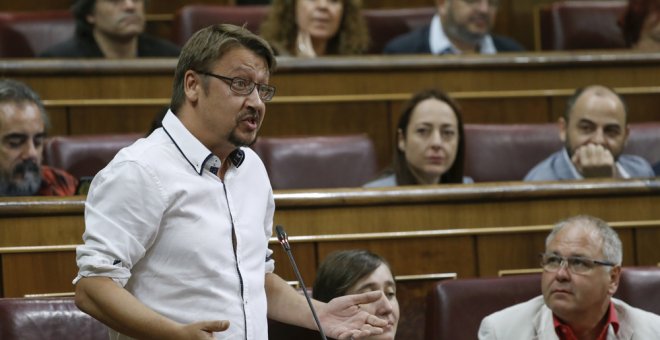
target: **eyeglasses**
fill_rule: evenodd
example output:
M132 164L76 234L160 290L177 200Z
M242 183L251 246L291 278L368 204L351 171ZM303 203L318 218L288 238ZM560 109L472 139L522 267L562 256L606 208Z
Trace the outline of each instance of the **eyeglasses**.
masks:
M542 253L544 254L540 254L541 260L541 267L548 272L556 272L565 267L573 274L587 274L594 268L597 266L609 266L614 268L615 264L611 262L597 260L581 257L574 256L564 257L553 254Z
M275 87L269 85L256 83L250 80L238 77L231 78L207 72L199 71L194 71L198 73L216 78L221 80L225 82L230 85L230 88L234 93L247 96L247 95L251 94L254 89L257 88L257 92L259 96L263 102L269 102L273 97L275 93Z

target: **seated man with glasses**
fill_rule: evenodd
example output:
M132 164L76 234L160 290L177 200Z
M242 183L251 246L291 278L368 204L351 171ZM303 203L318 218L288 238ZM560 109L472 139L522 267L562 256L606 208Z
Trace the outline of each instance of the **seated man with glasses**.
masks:
M546 239L546 252L541 255L542 279L542 295L489 315L482 321L478 335L481 339L660 339L660 316L633 307L620 300L612 298L618 287L622 258L622 247L621 242L615 231L602 220L591 216L576 216L561 222L556 225Z
M524 49L519 43L510 38L490 34L494 25L499 4L499 0L436 0L437 13L432 19L430 24L399 36L388 42L384 49L384 54L432 54L436 55L447 54L492 54L509 51L523 51Z

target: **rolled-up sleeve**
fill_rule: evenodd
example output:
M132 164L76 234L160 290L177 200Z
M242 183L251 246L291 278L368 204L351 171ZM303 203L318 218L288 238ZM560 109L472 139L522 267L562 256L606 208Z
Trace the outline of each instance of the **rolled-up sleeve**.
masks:
M167 200L161 183L153 171L133 161L126 161L112 164L95 177L86 200L85 209L85 231L83 235L84 244L76 248L76 257L79 273L73 281L74 285L81 277L96 276L105 276L124 286L131 275L131 269L144 255L156 238Z

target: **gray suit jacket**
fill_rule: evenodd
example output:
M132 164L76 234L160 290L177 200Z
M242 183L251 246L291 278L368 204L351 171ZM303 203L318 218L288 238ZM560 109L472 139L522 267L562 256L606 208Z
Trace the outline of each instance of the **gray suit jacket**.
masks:
M570 161L562 154L566 151L562 149L549 157L534 167L524 178L525 181L543 181L562 180L577 179L571 170L571 166ZM634 155L620 155L617 163L629 174L631 178L643 178L655 176L650 164L644 158Z
M538 296L526 302L518 304L492 314L482 320L478 334L479 340L492 340L499 339L503 340L514 339L537 340L559 340L553 326L552 312L545 304L542 296ZM660 339L660 316L631 306L620 300L612 298L619 322L618 334L615 334L612 325L608 330L607 340Z

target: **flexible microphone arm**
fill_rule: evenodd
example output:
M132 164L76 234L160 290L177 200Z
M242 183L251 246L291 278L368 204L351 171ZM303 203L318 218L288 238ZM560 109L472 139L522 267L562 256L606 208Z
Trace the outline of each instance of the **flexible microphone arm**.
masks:
M319 332L323 340L327 340L327 339L322 328L314 307L310 298L303 280L293 257L287 235L282 226L278 225L276 227L277 238L284 249L288 256L297 278L303 291L305 297L308 303Z

